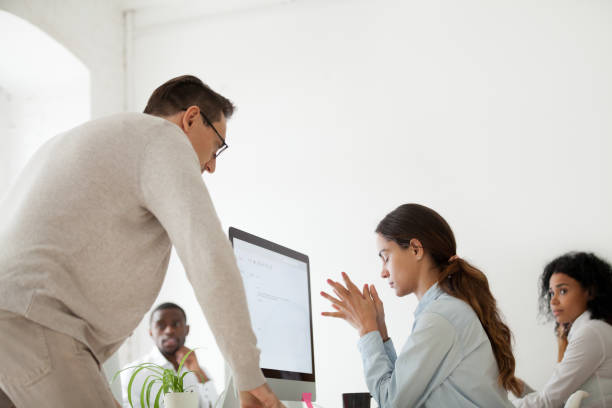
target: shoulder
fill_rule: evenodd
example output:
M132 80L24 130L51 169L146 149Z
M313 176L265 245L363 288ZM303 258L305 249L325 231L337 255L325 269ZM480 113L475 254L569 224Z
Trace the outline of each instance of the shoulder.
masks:
M140 161L140 171L144 174L154 175L157 183L161 174L174 180L177 175L191 174L194 180L201 181L201 175L199 159L187 136L178 126L167 120L159 118L152 118L156 120L151 126L144 140L144 147Z
M601 332L607 334L612 334L612 325L603 320L597 319L590 319L589 321L585 323L585 327L589 327L596 331Z
M125 130L131 130L135 132L147 133L152 128L163 128L173 124L165 119L147 114L134 112L124 112L101 117L85 122L82 126L90 128L94 130L107 130L116 127L122 128Z
M182 141L186 138L181 129L175 124L163 118L143 113L129 112L116 114L94 120L90 122L91 126L106 130L111 130L115 129L120 137L140 137L147 140L154 139L165 136L171 140Z
M478 317L470 305L462 300L448 294L443 293L433 302L429 305L425 311L429 314L436 314L446 321L448 325L452 327L452 331L459 343L468 348L479 345L488 340L486 333Z
M128 151L138 151L152 140L163 139L179 144L188 142L187 138L178 126L163 118L141 113L130 112L115 114L95 119L84 123L66 132L58 139L64 143L81 144L89 148L93 146L95 150Z
M465 302L457 298L446 293L443 293L425 309L426 312L431 313L435 313L445 318L454 326L462 327L471 321L477 321L478 319L472 308Z
M435 347L451 346L456 341L458 333L454 325L449 321L447 317L434 311L424 310L417 318L412 332L404 345L403 349L415 344L424 344L426 348L434 347L433 342L435 343Z
M179 160L198 158L186 134L175 124L165 119L144 115L150 118L143 122L142 128L146 129L142 136L146 144L145 149L148 155L162 155L166 160L171 159L173 155Z
M582 324L577 328L575 332L571 334L570 342L588 343L593 346L600 345L605 348L610 348L612 345L612 326L604 321L597 319L590 319Z

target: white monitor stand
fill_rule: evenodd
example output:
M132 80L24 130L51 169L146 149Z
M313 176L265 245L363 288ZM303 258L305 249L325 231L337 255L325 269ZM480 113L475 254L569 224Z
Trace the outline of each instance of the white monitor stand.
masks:
M223 393L218 404L216 406L220 408L240 408L240 404L237 391L234 385L233 379L231 376L228 381L226 378L226 388ZM306 408L306 403L299 401L282 401L282 402L286 408Z

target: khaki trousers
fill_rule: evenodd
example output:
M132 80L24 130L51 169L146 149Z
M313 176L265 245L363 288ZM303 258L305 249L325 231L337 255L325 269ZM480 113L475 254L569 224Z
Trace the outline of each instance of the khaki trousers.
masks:
M117 404L110 389L107 381L98 364L86 346L69 336L44 327L21 316L4 310L0 310L0 408L8 408L13 406L20 408L56 407L61 408L116 408Z

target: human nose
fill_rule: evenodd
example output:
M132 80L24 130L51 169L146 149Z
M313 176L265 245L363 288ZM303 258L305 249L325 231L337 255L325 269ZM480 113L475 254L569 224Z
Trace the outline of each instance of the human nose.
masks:
M553 305L557 305L559 304L559 300L557 294L553 294L551 297L550 304Z
M213 158L206 163L205 167L205 171L206 171L212 174L213 173L215 172L216 166L216 158L213 157Z
M381 273L381 277L385 279L389 277L390 275L390 274L386 267L383 266Z

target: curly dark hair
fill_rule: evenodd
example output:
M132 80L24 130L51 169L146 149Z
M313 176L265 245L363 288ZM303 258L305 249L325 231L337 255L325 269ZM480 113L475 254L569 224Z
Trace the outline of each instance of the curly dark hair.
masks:
M580 252L570 252L555 259L546 266L540 277L539 294L539 312L548 319L552 319L552 315L550 303L549 285L551 277L554 273L562 273L576 280L585 289L589 291L591 298L587 303L587 309L591 314L591 318L602 320L612 325L612 268L610 264L592 253Z

